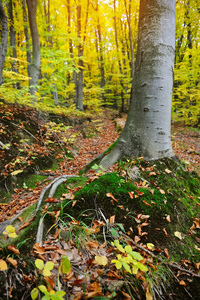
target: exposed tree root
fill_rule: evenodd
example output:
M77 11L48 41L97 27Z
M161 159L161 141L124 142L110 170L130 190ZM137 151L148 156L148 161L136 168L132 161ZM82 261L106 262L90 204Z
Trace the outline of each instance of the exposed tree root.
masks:
M43 189L41 193L35 213L36 215L41 205L43 199L46 192L50 189L49 196L49 197L53 197L55 193L57 188L65 181L70 178L79 177L75 175L61 175L53 180L49 185L44 188ZM37 243L41 243L42 242L44 227L44 217L42 216L39 221L39 223L36 237L36 241ZM48 202L47 205L48 207Z

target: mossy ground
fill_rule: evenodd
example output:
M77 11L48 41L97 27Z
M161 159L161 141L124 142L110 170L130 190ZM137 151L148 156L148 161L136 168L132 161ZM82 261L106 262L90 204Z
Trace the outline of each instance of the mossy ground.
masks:
M183 166L170 159L148 162L142 160L131 162L122 163L121 168L124 172L112 173L108 173L103 175L75 193L76 204L73 208L67 207L67 213L72 216L81 220L85 220L87 214L87 222L91 223L93 219L100 217L99 208L108 220L112 215L116 214L116 223L122 223L132 237L138 234L138 225L137 214L150 215L148 221L149 225L141 229L148 234L140 237L143 243L151 242L157 247L163 249L168 247L170 257L176 260L184 259L188 259L193 262L198 261L200 256L198 250L194 247L199 244L195 238L200 237L198 226L192 232L190 228L193 224L194 218L198 219L200 215L199 199L200 193L200 179L196 173L191 174L183 169ZM129 174L136 167L138 171L137 179L130 180ZM180 232L183 238L182 240L175 236L176 231ZM117 201L105 195L110 192ZM128 194L133 191L133 200ZM170 222L166 219L169 214ZM84 212L82 218L80 212Z

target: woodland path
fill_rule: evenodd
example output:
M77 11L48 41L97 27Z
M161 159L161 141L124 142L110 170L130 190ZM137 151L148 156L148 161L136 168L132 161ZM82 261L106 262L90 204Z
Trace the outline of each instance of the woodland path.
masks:
M90 129L91 133L91 137L83 137L84 134L83 127L77 126L72 129L72 133L79 132L83 132L78 135L75 143L74 158L73 160L66 162L63 161L59 163L60 168L53 172L59 175L67 174L70 175L77 175L80 170L88 163L99 154L106 150L119 136L113 121L107 118L99 120L93 124L88 124L87 130ZM192 129L190 129L182 126L172 125L172 142L174 151L180 160L184 160L186 162L186 166L189 171L196 170L200 175L200 133ZM1 206L0 215L0 222L2 222L9 219L26 207L38 201L42 189L46 184L44 180L41 184L40 182L35 190L29 189L16 189L15 192L12 196L10 203ZM122 127L125 122L125 118L118 120ZM48 173L51 173L51 170L47 170Z

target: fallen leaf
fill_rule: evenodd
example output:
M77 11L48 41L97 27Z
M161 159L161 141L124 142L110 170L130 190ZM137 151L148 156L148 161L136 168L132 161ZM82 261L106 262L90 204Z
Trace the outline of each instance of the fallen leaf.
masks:
M126 300L131 300L132 299L131 296L123 291L121 291L122 295L123 295L123 299Z
M168 260L169 258L170 260L168 249L166 247L164 250L164 253Z
M186 286L186 285L185 281L182 280L178 283L181 285Z
M118 200L114 198L114 196L110 193L106 193L106 194L107 197L111 197L114 201L118 202Z
M4 260L0 259L0 271L3 271L8 269L8 268L7 264Z
M170 174L172 171L168 169L165 169L165 172L168 174Z
M45 251L44 247L41 247L39 243L35 243L33 247L35 253L42 254L46 253L45 252Z
M105 256L95 256L95 261L100 265L106 266L108 263L107 257Z
M147 245L148 249L153 251L155 248L154 244L150 243L147 243Z
M129 195L132 200L133 198L133 196L134 192L128 192Z
M145 193L138 191L140 190L136 190L136 191L138 195L139 196L145 195L143 194Z
M8 245L7 249L17 255L21 254L20 253L20 252L15 245Z
M110 217L110 221L109 222L110 224L114 224L115 222L115 215L114 215Z
M149 290L147 290L146 295L146 300L153 300L153 298Z
M98 290L101 291L101 286L98 284L100 283L94 282L89 285L89 289L90 291L94 291Z
M165 234L166 237L168 237L168 234L165 228L162 229Z
M158 175L154 172L150 172L148 176L156 176Z
M164 195L165 193L165 191L161 189L160 190L159 189L160 193Z
M154 192L154 189L150 189L149 191L153 196Z
M59 202L58 199L57 199L53 197L51 197L47 198L44 202L49 203L55 203Z
M95 241L90 241L86 243L89 249L91 250L93 248L98 249L98 243Z
M174 232L174 235L181 240L183 239L183 238L182 234L178 231Z
M168 214L166 218L167 222L171 222L170 215L169 216Z
M14 266L15 268L17 265L17 260L13 259L12 257L8 257L7 259L7 263L8 262Z
M188 196L189 198L193 200L195 199L193 196L189 195Z
M148 201L143 200L143 203L148 206L150 206L152 205L147 202Z

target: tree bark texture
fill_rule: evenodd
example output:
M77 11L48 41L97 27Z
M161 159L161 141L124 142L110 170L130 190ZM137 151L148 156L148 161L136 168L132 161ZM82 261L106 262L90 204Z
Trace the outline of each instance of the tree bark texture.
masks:
M143 156L147 159L158 159L164 157L170 157L174 156L171 144L171 106L173 83L175 48L175 0L140 0L140 10L138 36L138 44L134 77L133 91L130 108L125 126L117 145L100 163L103 167L107 168L122 156Z
M29 23L32 39L32 47L33 51L32 54L32 61L29 69L31 78L29 83L30 85L30 91L31 95L35 95L37 88L39 78L40 60L40 48L39 37L36 19L37 0L26 0L28 11Z
M8 32L7 17L5 11L3 7L2 0L0 0L0 16L1 34L0 52L0 86L3 82L3 70L5 59L7 48L8 36Z

